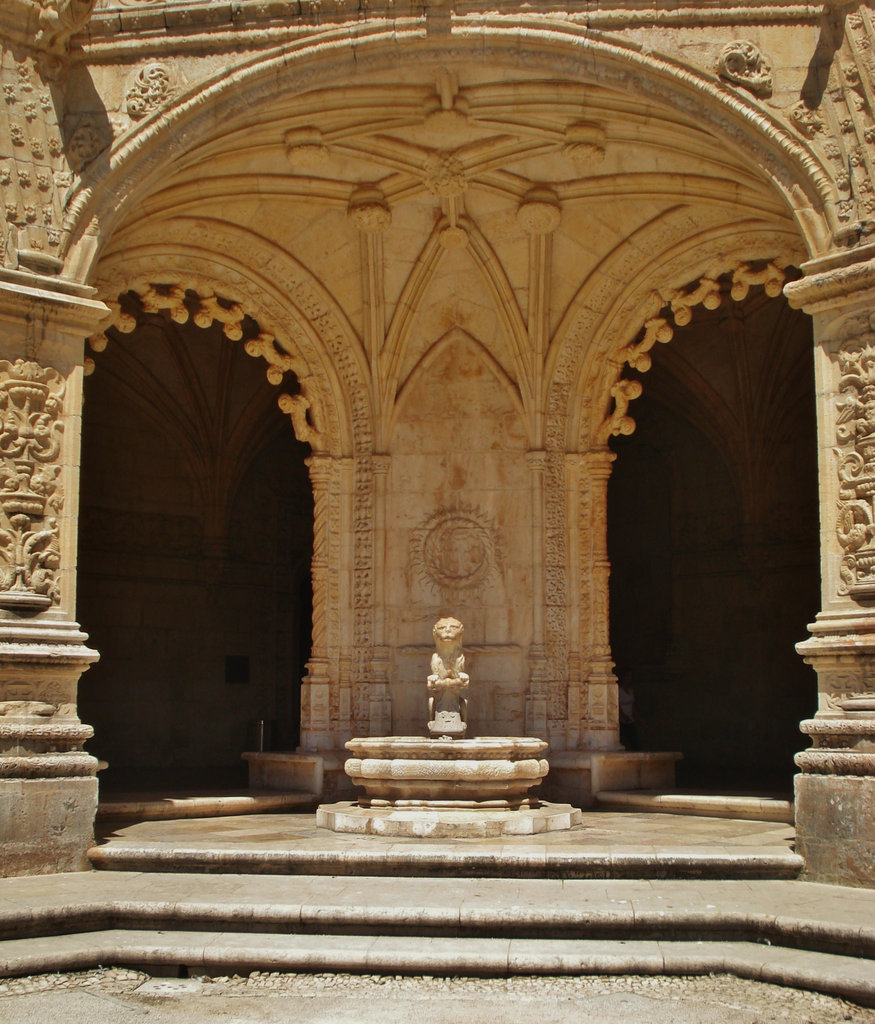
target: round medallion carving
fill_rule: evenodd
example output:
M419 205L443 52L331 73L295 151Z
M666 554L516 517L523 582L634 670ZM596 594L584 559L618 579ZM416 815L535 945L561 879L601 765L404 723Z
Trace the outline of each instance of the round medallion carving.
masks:
M413 558L424 580L443 593L475 590L484 583L497 566L495 529L478 510L465 508L441 510L429 519L423 527L416 532Z

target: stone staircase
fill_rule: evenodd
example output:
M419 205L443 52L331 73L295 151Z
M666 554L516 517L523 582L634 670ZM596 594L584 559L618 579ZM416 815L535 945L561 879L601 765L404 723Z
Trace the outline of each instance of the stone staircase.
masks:
M0 977L121 965L176 976L244 974L253 971L328 972L495 976L519 974L730 974L842 996L865 1005L875 1005L875 892L798 881L802 860L791 850L792 829L782 823L585 811L583 826L570 832L489 840L400 840L338 835L316 828L313 815L276 813L217 818L104 823L105 833L89 855L97 871L4 880L0 885Z
M344 972L505 976L511 974L695 974L722 973L821 991L875 1006L875 893L791 881L586 879L345 876L326 875L152 874L103 871L62 876L6 880L0 912L0 976L122 966L178 976L244 974L251 971Z

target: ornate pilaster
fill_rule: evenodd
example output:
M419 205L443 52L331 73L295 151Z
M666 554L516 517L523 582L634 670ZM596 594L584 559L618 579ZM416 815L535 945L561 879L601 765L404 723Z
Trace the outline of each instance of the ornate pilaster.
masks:
M77 706L78 677L97 657L74 621L75 607L79 453L84 339L103 323L109 311L90 297L93 290L19 271L0 271L0 600L0 833L3 837L0 867L2 875L81 869L86 866L85 852L93 840L93 822L97 799L97 760L82 749L94 731L78 719Z
M582 715L585 721L585 745L591 749L615 749L619 747L619 730L617 684L611 655L609 625L609 591L610 569L607 544L607 489L615 454L606 448L588 453L580 462L581 494L578 534L580 545L580 564L585 573L589 567L589 599L586 606L587 620L581 622L581 634L585 637L589 655L585 698L580 701Z
M814 315L820 494L822 609L810 627L811 637L796 648L817 673L818 699L816 716L800 726L812 739L811 748L797 755L796 798L797 841L810 877L824 881L868 885L875 883L875 827L871 813L875 800L875 314L875 245L809 263L803 268L806 276L785 288L790 303Z
M525 457L530 471L530 489L532 536L532 642L528 657L529 679L525 702L525 734L546 739L548 735L547 696L546 688L549 677L549 666L545 648L544 621L545 594L543 564L544 556L544 476L546 465L546 453L542 451L529 451Z
M374 639L369 704L369 734L373 736L390 735L392 731L391 698L389 691L389 676L390 654L387 642L385 612L385 565L387 485L391 459L389 455L373 456L372 464L375 492L374 509L375 546L374 551Z
M301 748L307 751L332 747L330 704L330 613L331 609L330 546L332 537L338 534L340 524L332 522L332 496L337 493L337 463L329 454L312 454L306 461L313 491L314 512L313 556L311 566L311 575L313 596L312 611L311 657L307 664L307 674L302 683L301 708Z

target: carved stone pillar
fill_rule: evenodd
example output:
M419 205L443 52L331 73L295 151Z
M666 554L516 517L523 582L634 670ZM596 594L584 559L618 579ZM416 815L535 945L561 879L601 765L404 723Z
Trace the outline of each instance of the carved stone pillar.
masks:
M339 528L339 524L332 522L332 494L336 493L339 482L336 461L329 454L312 454L306 461L313 491L314 515L313 554L311 566L312 598L312 622L311 657L307 664L307 675L302 682L301 701L301 748L306 751L332 748L331 723L330 620L332 588L330 584L330 549L332 536Z
M76 710L79 676L97 658L75 621L78 483L84 340L107 320L108 309L90 297L94 290L26 272L0 270L0 651L0 875L28 874L85 869L97 802L97 760L82 749L94 730L81 723Z
M784 289L791 304L803 308L814 317L821 535L822 610L810 628L811 636L796 648L817 673L817 710L813 719L801 722L801 730L812 738L811 747L795 758L800 771L795 780L797 843L810 878L831 882L875 885L875 313L875 247L822 259L804 266L805 276Z
M589 654L585 699L580 701L585 720L584 741L588 749L613 750L619 748L619 727L617 682L613 670L609 630L609 595L610 565L607 546L607 489L615 454L606 448L588 453L580 462L581 501L578 533L581 569L589 576L589 599L586 605L587 619L580 624Z

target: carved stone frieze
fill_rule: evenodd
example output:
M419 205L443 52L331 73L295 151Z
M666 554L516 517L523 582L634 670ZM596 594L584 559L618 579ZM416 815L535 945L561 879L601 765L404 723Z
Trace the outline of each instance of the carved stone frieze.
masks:
M773 83L771 65L764 55L752 42L744 40L734 40L724 47L717 60L717 71L722 78L749 91L758 98L768 98L772 93Z
M36 61L29 57L17 57L10 51L5 51L0 59L0 84L2 88L0 107L0 139L7 139L6 146L0 145L0 202L7 229L0 233L0 262L13 266L16 260L21 267L43 273L57 273L60 267L58 256L63 215L63 191L72 181L65 170L63 148L51 90Z
M839 592L860 599L875 599L875 447L875 325L868 318L861 318L845 326L847 336L838 353L839 378L836 423L836 453L838 461L839 490L836 523L836 534L843 553L841 563Z
M150 62L140 69L134 76L128 87L125 98L125 108L129 116L134 120L140 120L156 109L172 95L173 91L171 72L168 66L159 62Z
M14 362L0 361L0 503L4 522L0 530L0 607L41 609L59 601L59 589L56 574L60 563L58 518L62 512L63 492L60 482L61 463L62 407L66 381L56 370L20 359Z

